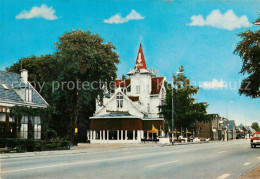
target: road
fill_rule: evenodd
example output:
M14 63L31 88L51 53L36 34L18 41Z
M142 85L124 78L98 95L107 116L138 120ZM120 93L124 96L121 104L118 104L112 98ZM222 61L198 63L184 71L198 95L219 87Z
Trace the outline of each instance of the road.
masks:
M145 147L145 144L140 144L140 147L130 148L121 148L105 151L83 151L76 153L65 154L63 150L58 154L51 154L43 156L19 157L13 158L1 159L1 179L28 178L100 178L104 179L109 178L194 178L237 178L247 171L260 164L260 148L250 149L249 140L236 140L227 142L214 142L199 144L185 145Z

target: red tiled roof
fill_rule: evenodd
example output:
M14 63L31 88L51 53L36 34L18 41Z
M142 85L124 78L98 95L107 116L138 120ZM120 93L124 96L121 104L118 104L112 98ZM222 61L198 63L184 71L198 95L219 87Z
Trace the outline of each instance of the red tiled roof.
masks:
M125 79L127 80L117 80L115 81L115 85L118 89L119 85L121 87L125 87L129 86L130 82L130 79Z
M139 101L139 96L129 96L129 99L133 101L134 102L135 101Z
M137 56L136 61L135 69L147 69L147 68L143 52L142 47L140 42L140 45Z
M163 81L164 77L155 77L157 78L153 78L152 77L151 82L152 87L151 94L159 94L162 86L163 85Z

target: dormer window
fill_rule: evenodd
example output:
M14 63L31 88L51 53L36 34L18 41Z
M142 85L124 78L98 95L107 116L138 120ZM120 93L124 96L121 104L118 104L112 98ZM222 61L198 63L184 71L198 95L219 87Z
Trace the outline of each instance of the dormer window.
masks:
M8 86L5 84L1 84L2 86L5 90L9 90Z
M118 93L116 98L117 108L122 108L123 106L123 95L120 93Z
M30 102L32 102L32 89L26 89L25 92L25 101Z

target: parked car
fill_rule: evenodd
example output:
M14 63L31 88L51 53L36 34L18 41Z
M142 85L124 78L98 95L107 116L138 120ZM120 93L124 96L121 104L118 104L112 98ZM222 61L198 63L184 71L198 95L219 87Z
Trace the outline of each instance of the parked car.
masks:
M256 145L260 145L260 132L255 132L252 137L251 140L251 148L256 148Z

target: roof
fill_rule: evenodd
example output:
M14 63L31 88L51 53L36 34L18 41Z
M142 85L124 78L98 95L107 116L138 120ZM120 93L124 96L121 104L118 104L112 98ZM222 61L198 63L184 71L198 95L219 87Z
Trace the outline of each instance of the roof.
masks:
M139 120L139 117L132 115L128 113L119 113L121 112L115 113L114 112L112 113L105 114L98 116L90 117L90 119L94 119L107 118L118 118L116 119L121 118L132 118L136 119L137 117Z
M100 115L100 117L113 117L126 116L133 116L131 114L127 113L107 113L109 114Z
M164 77L153 77L155 78L151 78L151 88L152 86L151 92L152 96L154 94L159 94L163 84ZM126 79L124 80L116 80L115 83L116 88L118 88L120 86L122 88L127 87L129 86L131 82L130 79ZM136 98L133 98L129 97L132 101L136 101ZM139 98L138 99L139 101Z
M147 69L147 68L144 56L142 47L141 42L140 44L136 60L135 69Z
M130 96L128 97L131 101L136 102L134 101L139 101L139 96Z
M44 105L44 106L48 105L45 101L39 94L29 83L27 84L23 83L19 74L2 71L0 71L0 84L1 84L5 84L8 88L9 89L5 89L2 85L0 85L0 101L4 101L16 103L22 103L26 104L28 102L23 101L16 91L20 90L22 88L28 88L32 89L32 100L34 105Z
M152 91L151 89L151 94L159 94L162 86L163 84L164 77L154 77L156 78L152 78L151 81Z
M126 79L124 80L117 80L115 81L115 85L118 89L119 85L121 87L125 87L129 86L130 82L130 79Z

